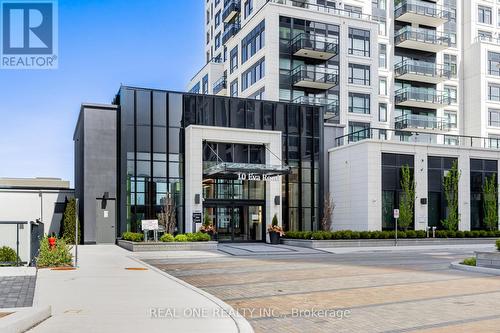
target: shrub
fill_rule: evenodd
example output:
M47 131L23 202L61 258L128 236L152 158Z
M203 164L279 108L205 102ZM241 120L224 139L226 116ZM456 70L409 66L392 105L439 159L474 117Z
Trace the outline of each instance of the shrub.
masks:
M306 231L308 232L304 232L304 239L311 239L312 237L312 232L310 231Z
M447 237L450 238L456 238L456 231L450 230L452 231L447 231Z
M472 236L471 231L464 231L464 237L469 238L473 237Z
M476 266L476 258L474 257L469 257L471 258L466 258L462 263L462 264L472 266Z
M398 231L398 238L407 238L407 233L403 231Z
M478 231L471 231L471 237L476 238L480 237L480 232Z
M416 231L416 237L419 238L426 238L427 236L427 235L426 231L421 230L417 230L419 231Z
M445 230L440 230L436 231L436 238L447 238L447 231Z
M188 233L184 234L186 237L188 242L195 242L197 239L195 234L193 233Z
M210 241L211 239L209 234L199 232L195 234L196 236L196 241L202 241L200 242L206 241Z
M417 235L416 231L412 230L407 230L409 231L406 231L407 238L416 238L417 236Z
M166 233L162 235L160 239L161 242L173 242L174 240L174 236L168 233Z
M465 236L464 232L462 231L456 231L456 237L459 238L464 238Z
M67 266L71 266L72 260L71 247L67 245L64 238L56 239L55 247L51 249L48 240L48 236L45 236L40 242L40 250L39 254L37 258L37 267L52 267Z
M487 237L488 235L487 231L483 230L482 230L480 231L479 232L479 237Z
M183 234L178 234L180 235L176 235L174 239L175 242L187 242L188 240L187 236Z
M487 237L495 237L495 231L487 231Z
M66 201L66 202L62 225L62 238L64 238L68 244L75 244L75 238L76 216L76 198L72 198ZM81 229L79 223L78 228L79 244L81 239Z
M317 231L312 233L312 239L317 240L322 240L323 238L323 232L319 231Z
M500 240L497 240L496 243L497 250L500 251Z
M5 246L4 246L0 248L0 262L9 263L11 264L3 264L6 265L12 265L17 262L17 258L15 250L9 247Z
M370 239L372 235L371 232L367 231L364 231L360 232L360 238L363 239Z
M125 240L135 242L142 242L144 238L144 236L142 233L124 232L122 235L122 239Z
M360 232L356 231L353 231L351 235L351 239L358 239L362 238L360 236Z

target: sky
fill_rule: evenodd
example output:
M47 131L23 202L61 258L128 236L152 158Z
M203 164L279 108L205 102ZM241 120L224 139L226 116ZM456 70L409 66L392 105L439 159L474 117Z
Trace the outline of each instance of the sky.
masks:
M73 186L74 172L73 135L81 103L111 103L121 84L171 90L184 91L188 82L204 63L203 0L59 0L59 68L55 70L0 70L0 177L54 177L70 180Z

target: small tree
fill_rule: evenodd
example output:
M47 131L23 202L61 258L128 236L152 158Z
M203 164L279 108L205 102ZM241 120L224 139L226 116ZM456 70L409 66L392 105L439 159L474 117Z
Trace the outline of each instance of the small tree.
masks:
M75 197L70 199L66 201L65 209L63 217L62 228L62 238L69 244L75 244L75 238L76 216L76 201ZM81 228L79 223L78 225L78 241L80 244L81 238Z
M488 230L497 230L498 226L498 216L497 191L496 176L494 173L491 177L487 177L483 186L483 199L484 219L484 223Z
M171 234L175 233L176 221L176 206L171 194L167 192L166 198L162 207L161 212L157 214L159 225L161 225L165 228L165 232Z
M323 205L323 216L321 220L321 227L323 231L329 231L331 230L332 222L332 215L335 208L335 205L329 193L327 193L324 200Z
M277 226L278 224L278 220L277 215L276 213L273 217L272 222L272 226Z
M458 230L459 221L458 210L458 191L459 181L461 174L458 168L457 161L454 161L452 167L445 175L443 179L443 186L447 203L447 218L441 221L444 228L450 231L454 231Z
M404 165L401 170L402 172L402 178L400 184L401 184L402 192L400 204L400 210L399 225L403 230L407 230L413 221L414 212L415 194L415 183L412 178L410 169L408 165Z

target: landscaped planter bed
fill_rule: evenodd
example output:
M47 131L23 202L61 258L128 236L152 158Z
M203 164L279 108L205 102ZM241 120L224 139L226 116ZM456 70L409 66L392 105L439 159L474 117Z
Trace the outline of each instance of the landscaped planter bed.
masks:
M312 248L324 248L347 247L373 247L394 246L396 240L392 239L362 239L340 240L317 240L295 239L290 239L285 238L280 241L285 245ZM494 244L497 238L415 238L413 239L398 239L398 246L408 246L431 245L455 245L478 244Z
M476 266L478 267L482 267L500 269L500 252L476 252Z
M140 252L147 251L145 252L162 251L182 251L191 250L200 251L213 250L217 250L217 242L212 241L194 242L135 242L118 239L118 245L123 248L130 251L135 252Z

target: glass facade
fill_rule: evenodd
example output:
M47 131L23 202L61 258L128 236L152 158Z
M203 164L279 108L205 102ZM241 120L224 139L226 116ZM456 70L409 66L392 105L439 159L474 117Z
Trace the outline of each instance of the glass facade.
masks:
M119 232L140 230L140 220L156 218L166 198L170 195L175 201L178 232L183 232L185 228L184 213L184 128L190 125L198 125L281 131L283 144L282 161L292 168L292 173L282 177L282 193L283 225L286 230L317 230L320 213L320 197L323 193L320 169L323 157L323 112L320 107L276 102L172 92L126 87L122 87L115 100L119 108L119 192ZM261 212L265 194L265 183L227 179L213 179L204 184L204 195L208 198L230 200L232 205L226 205L220 216L237 213L239 218L257 223L266 215ZM224 158L242 162L259 163L265 157L263 146L207 143L223 154ZM241 209L233 205L236 200L253 200L255 205ZM243 230L239 228L242 238L259 233L261 229ZM204 148L204 163L212 161L211 151ZM217 209L211 212L217 218ZM221 217L221 222L228 219Z
M498 161L494 160L470 159L470 191L471 213L471 230L486 230L487 228L484 222L483 195L483 187L486 179L494 176L498 180Z
M428 227L435 227L439 230L444 230L441 221L447 218L448 214L447 203L443 187L443 179L446 172L452 168L453 164L457 160L456 158L429 156L428 159Z

